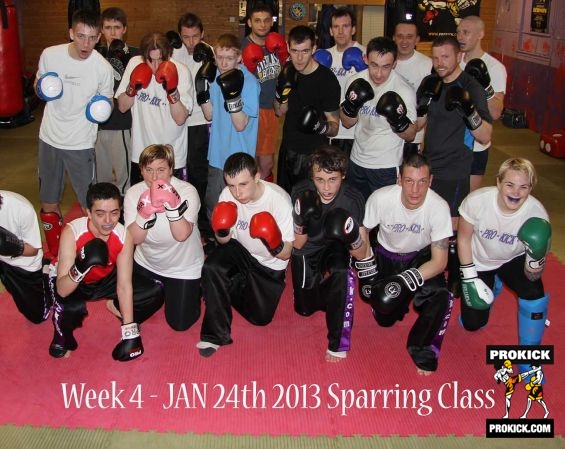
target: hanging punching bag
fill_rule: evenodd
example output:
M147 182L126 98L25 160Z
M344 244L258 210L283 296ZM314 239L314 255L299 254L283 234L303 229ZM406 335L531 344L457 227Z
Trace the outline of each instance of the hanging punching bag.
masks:
M9 117L14 116L23 111L24 105L20 48L18 33L18 24L17 20L16 9L11 0L0 0L0 20L1 18L0 40L0 117Z

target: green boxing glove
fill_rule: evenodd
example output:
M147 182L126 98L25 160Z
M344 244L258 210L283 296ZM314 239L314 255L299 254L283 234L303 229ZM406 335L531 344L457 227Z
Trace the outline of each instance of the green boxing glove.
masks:
M518 231L518 238L525 246L526 257L524 270L526 275L530 280L534 281L540 278L544 268L546 255L549 251L551 244L551 225L547 220L537 217L532 217L525 221Z

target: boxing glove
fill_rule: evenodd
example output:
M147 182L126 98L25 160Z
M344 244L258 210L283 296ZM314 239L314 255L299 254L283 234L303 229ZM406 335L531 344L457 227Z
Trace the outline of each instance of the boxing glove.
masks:
M133 69L130 76L130 80L125 92L128 96L132 97L136 96L137 92L141 89L146 88L149 84L153 75L151 68L148 64L144 63L140 63Z
M284 246L281 232L273 216L269 212L263 211L252 216L250 223L250 237L260 239L274 257L281 252Z
M198 63L203 62L210 62L214 61L214 52L212 47L208 44L204 42L200 42L194 46L193 57L194 61Z
M357 117L359 111L363 104L373 99L374 97L374 92L369 82L360 78L353 81L346 90L344 101L341 103L340 107L345 115L351 118Z
M216 235L223 238L228 236L231 228L236 224L237 218L237 205L231 201L220 202L214 207L211 219L211 225Z
M117 344L112 353L112 356L114 360L123 362L132 360L142 355L144 351L138 324L134 322L121 326L121 341Z
M320 219L322 211L322 204L318 193L314 190L306 190L297 195L295 200L293 210L293 214L294 230L295 234L303 235L308 233L308 228L309 224L312 220L316 221Z
M118 81L121 79L121 75L123 75L125 68L130 58L130 54L126 50L126 45L122 40L118 39L113 39L110 43L107 50L106 59L108 60L120 77Z
M135 221L138 226L142 229L147 230L153 227L155 223L157 218L156 214L164 211L164 206L158 207L153 206L151 200L151 196L150 189L146 189L140 196L137 206L137 215Z
M202 64L195 77L195 88L197 100L198 105L201 105L210 102L210 84L213 83L216 77L217 67L213 61L207 61Z
M423 284L424 280L418 269L411 268L396 275L390 276L382 280L376 282L371 289L371 304L376 313L384 315L388 315L392 314L400 308L404 307L406 303Z
M232 113L236 113L242 111L243 107L243 102L241 96L244 83L244 76L242 71L238 69L233 69L219 75L216 81L218 83L224 99L224 107L227 112Z
M469 74L475 78L481 85L485 90L486 96L489 101L495 94L494 90L491 84L491 80L489 72L487 67L484 61L480 58L476 58L471 60L466 64L465 68L465 72Z
M313 54L313 59L317 61L320 64L326 67L331 68L333 60L331 53L328 50L324 49L317 49Z
M110 118L112 111L112 104L110 100L106 97L101 95L95 95L89 102L86 107L85 112L86 117L89 121L94 123L99 124L106 122Z
M1 226L0 227L0 255L5 256L17 257L22 255L24 250L24 242L20 239L14 234L8 230Z
M180 220L188 207L187 199L183 201L177 191L169 182L162 180L157 180L152 182L150 192L151 204L157 208L164 208L168 220L171 222Z
M284 36L276 32L269 32L265 39L265 46L268 52L275 54L281 65L284 65L287 61L289 57L288 48Z
M325 135L328 129L328 123L323 114L319 113L317 109L314 106L308 105L304 106L299 117L298 124L298 130L304 133Z
M283 67L278 77L277 82L275 93L275 97L276 101L282 104L287 102L292 89L296 87L297 80L298 74L291 61L288 61Z
M170 104L176 104L180 99L180 95L177 88L178 84L178 72L176 67L174 63L170 61L163 61L159 66L155 74L156 81L160 83L165 91L167 92L167 98Z
M342 57L342 65L345 70L350 71L352 67L357 72L367 69L367 65L363 58L363 54L361 49L357 47L350 47L344 51Z
M166 32L165 36L172 48L177 49L179 49L183 46L181 37L178 32L174 31L175 30L171 30Z
M422 117L426 115L432 101L437 101L440 96L443 84L442 79L437 74L433 73L425 77L424 77L417 90L416 96L417 98L417 116Z
M377 103L376 110L378 113L386 118L392 130L396 133L403 133L412 123L406 115L406 106L403 100L396 92L388 91L382 95Z
M376 260L372 248L370 250L370 256L360 260L355 260L354 265L357 271L359 291L360 296L362 300L370 304L371 302L372 287L376 284L377 280L378 270Z
M93 266L107 266L109 254L106 242L99 238L94 238L86 243L79 251L75 259L75 264L70 269L68 275L71 280L76 283L80 283Z
M342 242L352 250L358 249L362 245L363 241L359 232L359 225L354 217L353 217L345 210L341 208L333 208L325 217L323 225L325 238L338 240Z
M251 73L255 73L257 66L263 59L264 55L262 47L258 45L251 41L244 49L242 53L242 59L243 63Z
M475 265L472 263L465 265L461 265L460 269L461 281L461 291L462 297L468 307L477 310L485 310L489 308L494 299L493 291L478 277Z
M540 277L545 265L545 258L551 247L551 239L552 231L550 223L543 218L535 217L531 217L523 223L518 232L518 239L525 245L525 264L524 271L529 280L536 280Z
M53 72L46 72L37 80L36 87L36 92L39 98L47 102L55 100L61 97L63 93L63 84L61 79L57 73Z
M448 111L452 111L455 110L463 119L467 128L471 130L477 129L482 123L482 119L476 110L468 91L457 85L453 85L448 88L445 98L445 106Z

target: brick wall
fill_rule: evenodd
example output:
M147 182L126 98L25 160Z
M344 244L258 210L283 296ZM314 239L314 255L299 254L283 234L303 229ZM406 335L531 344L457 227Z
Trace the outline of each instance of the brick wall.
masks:
M186 12L192 12L200 16L204 24L205 38L208 42L213 42L220 34L230 32L239 34L238 17L238 0L142 0L124 0L120 1L100 1L101 9L112 6L122 7L128 15L128 28L127 41L137 46L145 33L152 31L165 31L176 28L179 17ZM20 38L23 49L24 66L26 70L33 72L37 69L37 65L41 51L48 46L68 41L67 2L51 0L25 0L18 11L22 25L22 34Z

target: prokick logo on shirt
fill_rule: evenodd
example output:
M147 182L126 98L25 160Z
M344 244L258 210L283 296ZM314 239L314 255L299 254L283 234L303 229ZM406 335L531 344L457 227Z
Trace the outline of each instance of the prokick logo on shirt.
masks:
M500 386L500 393L504 399L504 414L501 419L486 419L486 438L554 438L554 420L547 417L551 414L545 401L547 393L544 389L545 377L543 366L554 363L554 346L545 346L486 346L486 362L493 365L495 370L493 377L494 381Z

